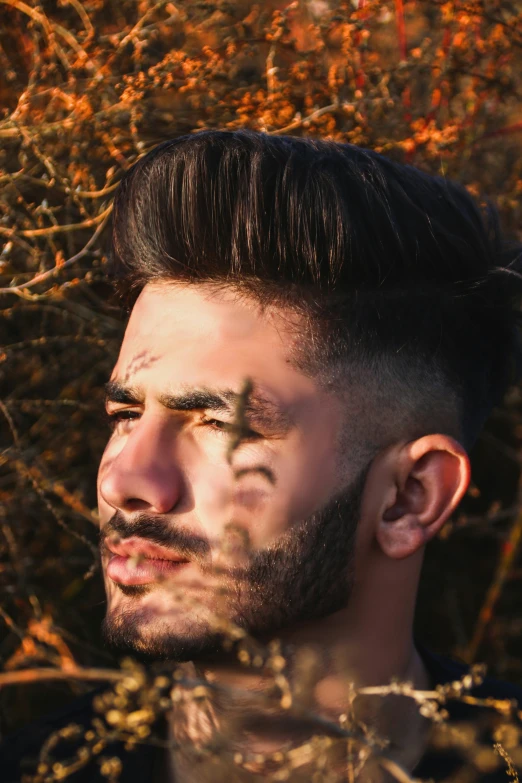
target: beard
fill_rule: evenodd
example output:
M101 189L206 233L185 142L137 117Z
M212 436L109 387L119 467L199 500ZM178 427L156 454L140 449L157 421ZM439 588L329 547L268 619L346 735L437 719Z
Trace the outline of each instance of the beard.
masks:
M290 627L325 617L348 606L353 588L355 539L361 508L362 496L370 464L368 464L350 485L337 494L311 516L294 525L268 547L250 552L247 566L224 569L222 574L226 592L226 616L220 619L244 629L251 637L260 641ZM140 619L140 610L135 601L157 589L157 584L132 586L116 585L118 589L130 599L130 606L115 613L108 612L102 626L104 642L115 652L127 654L144 663L214 660L227 654L223 644L227 632L215 631L215 623L195 620L187 630L176 632L167 621L145 633ZM131 524L117 511L101 532L100 548L108 536L115 533L122 539L134 536L168 547L198 563L202 572L212 574L213 570L205 565L210 549L208 542L155 517L139 514Z

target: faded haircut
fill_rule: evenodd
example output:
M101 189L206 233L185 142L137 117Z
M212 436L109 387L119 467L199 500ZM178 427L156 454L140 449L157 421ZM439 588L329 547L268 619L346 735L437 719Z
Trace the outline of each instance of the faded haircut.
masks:
M145 284L162 281L209 284L240 289L263 305L285 305L305 316L306 334L297 362L304 371L318 376L326 386L347 393L359 387L356 416L370 449L396 439L446 430L470 449L489 414L520 374L519 305L522 291L521 244L502 235L497 209L489 199L475 200L463 186L348 143L241 131L203 131L164 142L140 159L124 176L115 196L111 271L129 307Z

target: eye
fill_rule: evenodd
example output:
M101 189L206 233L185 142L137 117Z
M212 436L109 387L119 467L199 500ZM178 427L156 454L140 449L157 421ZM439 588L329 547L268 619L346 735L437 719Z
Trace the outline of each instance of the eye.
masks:
M112 413L106 412L106 419L111 430L114 430L119 423L123 421L130 421L139 418L139 414L135 411L127 410L119 410Z
M215 419L203 419L202 423L207 426L221 434L229 435L231 426L229 422L227 422Z
M230 437L233 427L232 423L214 419L204 419L202 423L209 426L220 434ZM254 440L263 437L260 434L250 429L246 429L243 434L243 440Z

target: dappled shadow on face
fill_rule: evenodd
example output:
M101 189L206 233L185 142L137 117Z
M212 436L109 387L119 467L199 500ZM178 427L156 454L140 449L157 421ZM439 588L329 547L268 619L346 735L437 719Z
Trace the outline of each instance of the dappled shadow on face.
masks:
M176 525L169 523L164 519L144 513L139 513L134 517L132 522L127 521L119 509L100 531L100 545L103 551L106 547L107 540L111 540L115 542L132 537L137 537L144 540L167 548L186 559L196 562L203 568L208 567L210 556L210 545L207 539L188 532Z
M150 369L156 362L160 360L161 356L158 355L154 356L149 350L144 350L135 354L127 366L121 378L121 382L125 384L131 383L135 375L139 372L146 369Z
M349 601L353 585L353 561L355 538L366 474L366 468L353 483L317 512L288 530L266 549L251 549L248 531L231 520L220 542L211 542L182 530L167 521L141 514L130 525L117 513L101 533L102 548L109 535L137 535L173 550L198 564L208 586L202 595L201 604L205 611L198 616L197 605L201 593L191 594L190 586L172 585L172 599L161 616L152 620L149 627L140 624L142 609L138 595L136 605L127 606L115 615L107 615L103 634L110 645L124 651L138 654L148 660L193 660L208 654L216 655L227 638L240 638L239 629L259 640L298 623L325 617L345 607ZM169 611L174 617L185 611L183 630L176 631L174 622L169 622ZM161 583L161 590L169 590L170 584Z

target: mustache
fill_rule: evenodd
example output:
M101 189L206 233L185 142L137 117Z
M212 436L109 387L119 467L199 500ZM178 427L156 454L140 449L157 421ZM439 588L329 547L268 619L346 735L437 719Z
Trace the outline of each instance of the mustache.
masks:
M100 547L104 546L107 539L112 536L118 536L121 540L136 536L142 538L152 543L174 550L180 555L201 565L209 562L211 551L210 543L205 539L190 533L163 520L141 513L135 516L131 522L126 519L120 511L116 511L112 518L100 531Z

